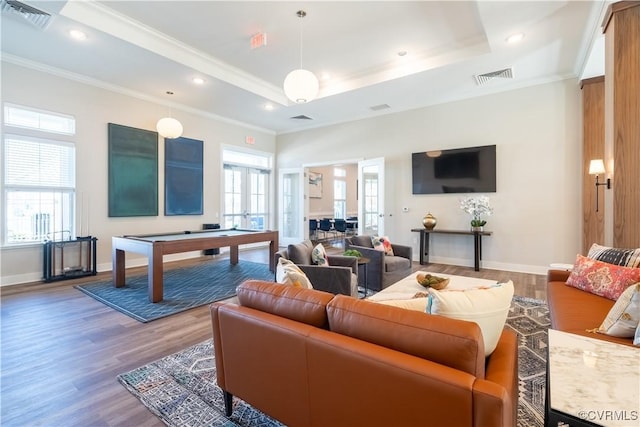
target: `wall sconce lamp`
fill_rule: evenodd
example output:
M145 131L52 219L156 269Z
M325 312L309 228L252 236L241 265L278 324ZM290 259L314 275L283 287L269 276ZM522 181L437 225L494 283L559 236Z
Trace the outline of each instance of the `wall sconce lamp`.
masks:
M607 171L605 171L604 163L602 159L596 159L590 161L589 170L589 175L596 175L596 179L595 183L596 189L596 212L600 211L599 210L598 193L598 186L606 185L606 189L611 189L611 179L607 178L605 182L599 182L599 174L603 174Z

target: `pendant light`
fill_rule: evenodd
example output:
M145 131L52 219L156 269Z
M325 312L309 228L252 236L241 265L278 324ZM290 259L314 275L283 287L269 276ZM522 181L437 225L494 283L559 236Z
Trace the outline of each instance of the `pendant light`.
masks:
M183 126L178 120L173 118L169 116L161 119L157 122L156 129L160 135L166 138L172 139L177 138L181 136L183 132ZM173 95L173 92L167 90L166 95Z
M317 96L319 89L319 82L316 76L312 72L302 68L302 22L301 20L300 35L300 68L292 71L287 75L284 81L284 91L286 96L292 101L298 103L304 103L309 102ZM299 10L296 15L301 19L306 16L306 12L302 10Z

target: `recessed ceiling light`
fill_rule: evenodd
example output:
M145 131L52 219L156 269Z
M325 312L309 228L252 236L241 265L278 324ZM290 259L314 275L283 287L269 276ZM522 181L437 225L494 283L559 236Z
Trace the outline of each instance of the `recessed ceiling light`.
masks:
M521 41L524 37L524 33L516 33L510 36L506 39L507 43L516 43Z
M205 80L202 78L196 77L192 79L193 83L196 84L200 85L204 84Z
M272 111L274 108L275 107L271 104L265 104L264 107L264 109L268 111Z
M326 81L331 79L331 75L328 73L323 73L321 77L322 80Z
M82 31L73 29L75 30L69 30L69 35L73 38L79 40L83 40L87 39L87 34Z

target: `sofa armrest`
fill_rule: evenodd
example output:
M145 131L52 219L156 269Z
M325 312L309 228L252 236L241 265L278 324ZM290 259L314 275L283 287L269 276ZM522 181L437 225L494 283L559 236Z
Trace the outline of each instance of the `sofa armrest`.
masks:
M351 268L353 273L357 275L358 273L358 269L357 258L352 256L334 255L328 255L329 266L336 266L347 267Z
M511 330L505 328L494 351L486 360L485 379L476 381L474 385L474 411L475 425L510 426L516 427L518 398L518 347L517 335Z
M410 246L400 245L396 244L392 244L391 246L393 250L394 256L398 256L412 260L412 247Z
M549 269L547 275L547 282L566 282L571 273L570 271L563 270L559 270Z
M337 294L343 294L351 297L351 276L352 272L351 268L346 267L332 266L302 265L298 265L308 278L314 289Z

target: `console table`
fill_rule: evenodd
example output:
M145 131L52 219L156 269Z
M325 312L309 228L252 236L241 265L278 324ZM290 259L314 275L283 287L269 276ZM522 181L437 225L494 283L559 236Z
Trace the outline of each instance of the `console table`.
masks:
M437 229L428 230L424 228L415 228L410 231L420 233L420 264L423 265L429 263L430 234L441 234L464 235L469 235L474 237L474 267L475 271L480 271L480 261L482 257L482 236L489 236L493 233L486 231L475 231L453 230L447 230Z

